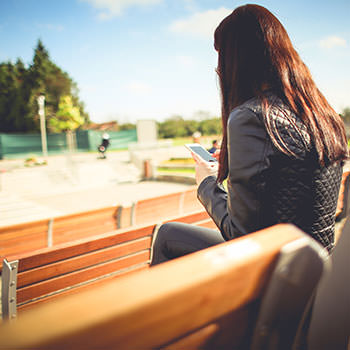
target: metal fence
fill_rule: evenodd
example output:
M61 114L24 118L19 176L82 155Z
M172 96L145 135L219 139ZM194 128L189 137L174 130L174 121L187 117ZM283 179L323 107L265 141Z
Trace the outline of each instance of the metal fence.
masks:
M0 159L25 157L29 155L42 155L41 137L40 134L0 134ZM88 151L95 151L101 142L103 132L90 130L84 130L75 132L76 149L81 152ZM137 134L136 129L113 132L108 132L110 139L110 149L113 150L128 148L129 143L137 142ZM47 134L47 145L49 154L54 154L65 153L68 147L66 134L62 133L58 134Z

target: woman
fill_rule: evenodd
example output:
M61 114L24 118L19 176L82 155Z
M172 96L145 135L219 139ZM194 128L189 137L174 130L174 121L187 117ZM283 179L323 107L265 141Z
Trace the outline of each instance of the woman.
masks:
M343 160L347 158L347 145L343 122L339 116L331 107L316 86L307 68L293 47L285 29L275 16L266 9L257 5L245 5L238 8L221 22L215 32L215 48L218 53L218 74L221 87L223 136L219 159L218 173L213 163L206 163L193 154L196 164L196 177L198 185L198 198L218 227L219 231L205 229L179 223L164 224L160 229L154 244L152 265L232 239L281 222L293 223L314 238L329 251L333 249L334 238L335 213L342 172ZM221 184L227 177L227 193Z

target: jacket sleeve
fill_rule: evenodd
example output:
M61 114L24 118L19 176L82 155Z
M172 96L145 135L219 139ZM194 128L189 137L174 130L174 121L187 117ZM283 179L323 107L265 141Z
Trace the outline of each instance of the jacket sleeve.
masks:
M260 196L263 191L264 183L260 176L264 169L268 168L269 164L269 153L273 153L270 140L267 136L263 123L255 113L248 108L238 107L231 112L229 119L227 128L228 136L228 160L229 172L226 192L222 185L218 184L215 177L211 176L204 179L198 188L198 198L222 233L223 237L227 240L252 232L259 228L259 219L261 203Z

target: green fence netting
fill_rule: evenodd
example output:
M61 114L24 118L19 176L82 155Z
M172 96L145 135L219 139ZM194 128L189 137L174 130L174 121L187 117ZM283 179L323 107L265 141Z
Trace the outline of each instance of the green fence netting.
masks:
M0 159L7 158L11 158L24 157L28 155L42 155L42 151L41 138L40 134L0 134ZM78 151L97 151L97 147L101 142L103 132L90 130L84 130L75 132L76 147ZM137 134L136 129L132 130L128 130L115 132L108 132L110 139L110 150L126 149L130 143L137 142ZM65 153L67 150L67 139L66 134L63 133L59 134L47 134L47 146L49 154L54 154Z

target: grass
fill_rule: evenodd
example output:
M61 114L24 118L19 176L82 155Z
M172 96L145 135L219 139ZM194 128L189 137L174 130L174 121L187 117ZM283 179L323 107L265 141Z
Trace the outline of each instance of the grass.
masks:
M180 168L182 167L176 168L158 167L157 170L161 172L174 173L179 173L194 174L195 172L194 168Z
M195 163L193 159L189 157L190 158L171 158L168 160L162 162L161 165L165 166L168 165L172 166L181 165L193 165L193 167Z

